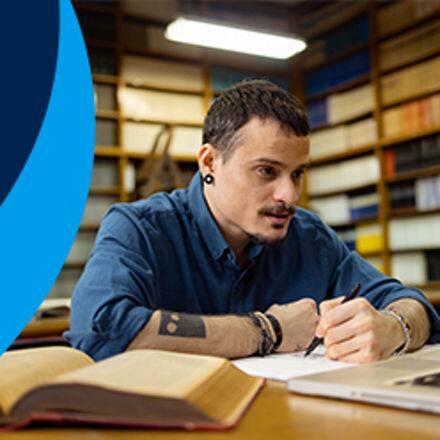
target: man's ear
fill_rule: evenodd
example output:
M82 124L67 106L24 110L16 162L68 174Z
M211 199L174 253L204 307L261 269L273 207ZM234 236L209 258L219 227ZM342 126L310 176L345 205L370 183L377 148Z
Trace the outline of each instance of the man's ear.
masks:
M199 169L204 177L207 173L208 174L214 175L220 159L220 154L218 150L210 144L206 143L201 146L198 152L197 158L199 167Z

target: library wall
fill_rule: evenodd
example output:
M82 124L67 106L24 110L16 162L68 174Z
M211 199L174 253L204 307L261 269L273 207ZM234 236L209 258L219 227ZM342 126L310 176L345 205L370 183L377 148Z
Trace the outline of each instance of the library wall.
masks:
M54 297L68 297L91 251L100 221L113 203L131 201L141 196L142 177L153 165L146 160L166 150L173 162L162 177L162 185L143 186L166 190L187 185L197 168L196 155L202 136L202 122L210 103L217 93L244 78L264 77L297 94L304 101L311 123L311 166L306 179L304 205L316 212L339 234L349 248L358 252L378 269L426 292L434 302L440 302L440 133L440 3L407 0L390 3L351 2L343 10L333 2L302 17L303 28L307 33L309 48L291 64L239 55L230 55L166 41L162 34L170 11L149 7L146 1L77 3L76 8L88 47L95 89L96 127L95 162L90 192L81 226L64 268L50 295ZM286 30L291 18L278 15L272 20L269 13L244 18ZM302 84L297 81L298 71L302 71Z

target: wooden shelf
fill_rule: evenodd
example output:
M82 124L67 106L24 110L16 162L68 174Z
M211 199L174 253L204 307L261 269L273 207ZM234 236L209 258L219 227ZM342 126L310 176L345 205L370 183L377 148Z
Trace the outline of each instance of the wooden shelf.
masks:
M78 269L82 270L85 267L86 263L87 262L65 262L63 268L74 269Z
M81 224L79 228L80 231L96 232L99 229L100 225L98 224Z
M360 43L333 56L324 61L320 62L315 65L309 66L304 69L305 72L310 72L324 66L330 65L349 57L357 52L358 52L369 47L369 43Z
M138 160L142 160L146 159L149 153L147 152L141 152L135 151L123 150L122 155L122 156L127 158L130 159ZM196 156L194 155L171 154L171 158L176 161L181 162L195 163L197 160Z
M323 165L330 162L334 162L341 161L345 159L351 158L365 154L374 152L376 144L370 144L358 147L343 152L337 153L327 156L311 160L311 166Z
M411 180L424 177L429 177L434 176L440 173L440 166L431 167L404 173L400 173L395 176L391 177L386 177L386 182L391 183L407 180Z
M112 195L119 196L120 192L119 187L115 186L113 187L102 188L98 187L91 187L89 191L89 195Z
M330 95L339 93L344 92L357 87L361 86L370 82L370 73L345 82L339 85L325 91L306 96L305 97L306 102L309 102L325 98Z
M351 221L347 223L335 225L329 224L333 229L347 229L351 227L359 226L364 225L368 225L373 224L378 222L379 220L377 216L373 216L375 217L370 217L357 220Z
M192 63L197 63L202 64L201 58L194 56L193 57L184 55L170 54L161 51L153 50L146 48L136 48L124 47L123 52L128 55L143 56L165 60Z
M415 140L432 135L440 133L440 126L436 126L428 128L409 134L405 134L399 135L394 137L382 138L378 143L381 148L384 148L403 143L408 142Z
M337 127L343 125L347 125L361 120L365 118L370 117L373 113L372 111L368 111L366 112L361 114L339 122L333 123L328 123L311 129L312 133L314 133L325 129Z
M123 120L127 122L143 123L148 124L158 124L168 126L179 126L186 127L203 128L203 123L201 122L199 123L191 121L179 121L161 120L157 119L141 118L123 117Z
M389 216L390 218L397 217L412 217L425 216L427 215L440 213L440 208L422 211L418 210L415 208L396 208L391 210L390 209Z
M128 87L133 88L160 92L169 93L175 93L188 95L192 95L203 96L204 94L204 90L198 89L186 89L166 87L162 87L150 84L140 81L123 80L123 84Z
M113 75L99 74L93 74L92 76L93 82L100 84L115 85L117 85L119 80L118 76Z
M367 184L358 186L334 191L328 191L330 192L316 194L310 193L308 194L310 199L315 198L321 198L335 195L354 192L358 191L362 189L374 188L377 186L377 182L375 183Z
M96 111L95 109L96 118L100 119L117 120L118 120L119 114L119 112L114 110L105 110L97 109Z
M104 157L117 158L121 157L122 153L121 147L117 146L96 146L95 149L95 156L100 157Z

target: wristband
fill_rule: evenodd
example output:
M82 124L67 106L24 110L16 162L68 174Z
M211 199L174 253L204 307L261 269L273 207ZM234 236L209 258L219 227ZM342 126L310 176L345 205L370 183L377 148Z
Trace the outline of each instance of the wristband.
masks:
M280 346L282 342L283 338L282 330L278 320L275 316L269 313L264 314L269 320L275 333L276 339L275 337L275 342L273 347L273 351L276 351Z
M261 335L261 339L258 348L257 353L261 356L265 356L269 354L273 351L275 337L271 335L271 331L274 333L273 329L270 328L270 322L264 314L260 312L251 312L247 314L251 319L253 323L260 331Z
M404 333L405 341L402 345L395 350L394 355L401 355L407 353L410 346L412 340L411 335L411 328L406 319L400 314L392 310L380 310L383 315L392 317L398 321Z

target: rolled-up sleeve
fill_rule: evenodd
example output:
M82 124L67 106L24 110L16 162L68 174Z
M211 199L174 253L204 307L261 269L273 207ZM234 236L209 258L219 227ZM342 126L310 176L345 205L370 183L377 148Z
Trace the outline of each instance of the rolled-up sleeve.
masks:
M64 335L71 345L87 353L96 360L102 359L122 352L149 320L156 305L156 292L154 272L154 254L150 241L135 214L125 209L123 205L116 205L109 212L102 222L96 241L95 246L77 285L74 290L72 300L70 330Z
M424 305L429 317L431 325L431 333L427 343L436 343L440 342L440 318L436 310L422 292L414 288L409 288L396 279L386 276L376 269L356 252L349 250L333 230L325 226L323 232L328 236L329 244L328 248L333 251L328 254L330 259L329 266L333 268L329 296L334 297L346 294L355 283L360 283L362 287L360 295L364 296L376 309L382 309L391 303L403 298L411 298L417 300Z

